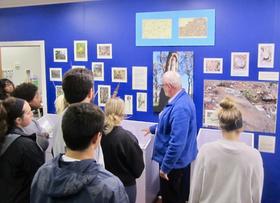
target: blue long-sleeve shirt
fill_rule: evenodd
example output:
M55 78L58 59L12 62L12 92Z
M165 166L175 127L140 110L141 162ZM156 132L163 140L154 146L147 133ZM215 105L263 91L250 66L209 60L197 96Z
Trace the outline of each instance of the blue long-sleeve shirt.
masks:
M153 155L152 159L160 164L160 169L165 173L169 173L173 169L184 168L189 164L196 158L197 152L197 141L196 143L197 130L196 115L195 106L190 96L183 90L178 93L174 99L164 108L159 117L159 123L156 125L150 127L151 133L156 134Z

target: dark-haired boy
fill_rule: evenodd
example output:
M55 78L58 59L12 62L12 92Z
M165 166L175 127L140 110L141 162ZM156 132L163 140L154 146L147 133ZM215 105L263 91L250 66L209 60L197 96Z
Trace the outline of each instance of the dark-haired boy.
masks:
M90 103L93 99L94 95L93 84L94 79L92 71L87 69L79 68L71 69L64 74L62 85L65 99L70 105L76 103ZM65 153L66 149L62 134L61 123L62 117L60 119L57 126L55 132L53 151L54 157L62 153ZM95 158L98 163L104 166L104 162L102 150L100 146L96 150L96 154ZM65 110L62 114L63 117Z
M115 203L128 203L129 201L123 185L122 184L119 179L99 165L94 159L96 149L100 146L101 134L104 124L104 115L100 108L88 103L78 103L70 106L66 111L62 120L62 127L63 135L67 148L67 152L63 155L61 154L48 163L42 166L35 175L31 188L31 202L38 202L42 203L46 202L50 203L55 202L65 202L63 203L78 202Z

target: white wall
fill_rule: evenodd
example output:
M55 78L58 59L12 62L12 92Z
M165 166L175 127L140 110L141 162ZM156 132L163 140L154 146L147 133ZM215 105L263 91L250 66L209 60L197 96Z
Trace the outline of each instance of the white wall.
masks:
M41 76L41 72L40 47L2 47L1 50L2 67L3 71L8 70L13 70L14 72L12 79L12 80L16 86L17 85L27 80L26 69L30 69L31 71L31 77L37 76L36 77L38 78L39 82L39 89L41 93L42 91Z

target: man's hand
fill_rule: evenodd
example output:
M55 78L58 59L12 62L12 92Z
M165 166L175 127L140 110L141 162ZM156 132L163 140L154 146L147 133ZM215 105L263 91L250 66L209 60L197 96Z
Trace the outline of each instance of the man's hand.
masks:
M149 128L141 130L144 132L144 136L146 136L150 134L151 134L150 129Z
M169 181L168 175L163 172L160 170L160 177L168 181Z

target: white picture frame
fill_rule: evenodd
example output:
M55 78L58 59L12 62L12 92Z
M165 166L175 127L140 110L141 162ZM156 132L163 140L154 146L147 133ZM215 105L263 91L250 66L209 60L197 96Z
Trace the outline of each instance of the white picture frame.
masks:
M147 93L143 92L137 92L137 103L136 101L137 109L136 107L137 111L142 112L147 112Z
M62 81L62 68L50 68L49 71L50 81Z
M94 77L94 81L104 81L104 62L92 62L92 70Z
M223 72L223 58L204 58L204 63L203 65L204 69L204 73L207 74L222 74Z
M133 115L133 95L126 95L124 96L125 108L125 114L128 115Z
M111 72L112 82L123 83L127 83L127 68L125 67L112 67Z
M98 85L98 106L103 107L104 107L106 103L108 100L109 99L111 98L111 86L109 85Z
M62 85L57 85L55 86L56 94L56 98L60 96L61 95L63 95L63 92Z
M74 61L88 61L88 44L87 40L75 40L74 43Z
M204 126L207 127L219 127L218 112L215 110L205 110L205 121Z
M258 68L273 68L274 66L274 60L275 48L275 44L273 43L259 43L258 46Z
M97 44L97 59L112 59L112 44Z
M132 89L135 90L147 90L147 86L148 80L147 73L148 71L146 66L132 66Z
M231 55L231 76L244 77L248 77L249 75L249 52L232 52Z
M68 62L68 55L67 48L54 48L53 51L53 56L54 62Z
M85 69L87 67L83 65L72 65L72 69L79 68Z

